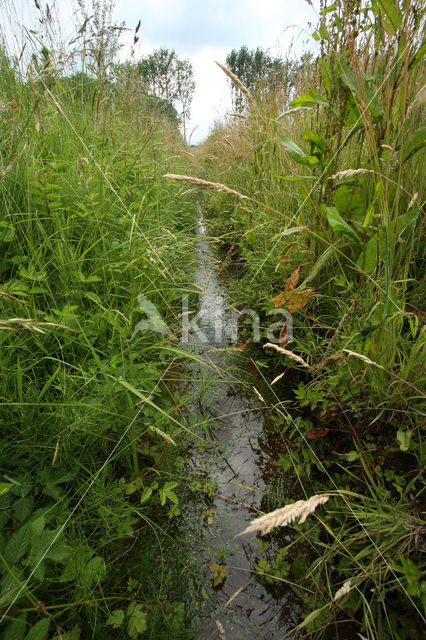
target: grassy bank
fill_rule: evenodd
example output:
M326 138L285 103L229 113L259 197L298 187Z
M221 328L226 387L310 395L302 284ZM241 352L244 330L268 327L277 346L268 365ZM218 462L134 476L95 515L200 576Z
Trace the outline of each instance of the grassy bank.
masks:
M367 9L359 2L325 6L315 35L320 54L300 69L297 90L288 93L285 86L253 91L234 82L246 105L226 123L219 125L199 151L198 177L218 184L201 184L212 232L221 237L226 260L236 267L232 296L237 307L251 307L262 315L264 344L271 313L283 308L291 314L294 338L290 343L284 322L276 349L264 348L269 381L279 375L272 388L277 402L270 407L282 427L285 445L277 463L285 473L296 472L299 482L289 501L326 491L334 493L314 524L295 526L296 537L282 549L287 561L281 577L289 575L301 584L308 617L300 626L302 637L332 637L421 638L425 589L421 544L424 453L421 438L424 397L424 242L424 121L423 12L419 3L374 3ZM290 409L280 401L290 384L295 402Z
M169 601L156 574L161 568L161 555L152 556L149 540L154 539L161 550L165 534L163 526L178 513L173 478L173 439L178 445L185 428L178 413L178 363L181 355L175 337L181 295L193 256L192 241L195 210L190 195L176 201L173 188L161 176L186 153L176 124L159 102L145 95L129 76L111 82L93 80L82 74L70 79L48 70L24 79L2 51L0 101L1 139L0 282L1 454L0 612L4 639L139 637L146 628L153 638L158 625L176 636L183 623L182 606ZM170 332L160 332L145 322L149 310L142 296L156 306ZM154 473L159 487L150 500L144 488Z

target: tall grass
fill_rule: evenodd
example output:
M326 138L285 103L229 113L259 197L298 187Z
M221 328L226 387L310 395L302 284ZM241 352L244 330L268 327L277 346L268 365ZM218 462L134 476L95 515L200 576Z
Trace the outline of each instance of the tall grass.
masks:
M159 105L126 76L111 83L82 74L72 77L56 73L51 67L22 74L3 47L1 54L0 233L0 358L1 454L0 618L4 638L59 638L138 636L146 628L180 628L182 615L141 569L161 566L161 556L154 558L147 540L163 537L162 524L177 513L171 500L161 509L157 491L150 501L140 499L154 467L161 491L170 492L174 471L170 442L179 443L186 426L174 412L179 407L177 361L182 356L176 341L179 298L193 258L192 240L195 209L190 195L177 202L172 188L160 177L184 156L184 146L175 124L159 112ZM137 299L142 295L155 305L170 329L171 337L145 328L133 335L137 322L145 317Z

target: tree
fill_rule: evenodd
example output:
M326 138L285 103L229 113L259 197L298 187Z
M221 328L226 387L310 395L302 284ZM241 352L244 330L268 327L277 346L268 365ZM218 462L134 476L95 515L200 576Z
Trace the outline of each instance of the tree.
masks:
M191 63L187 60L177 60L176 67L176 98L182 108L181 115L182 113L183 131L185 141L186 139L186 119L190 117L190 108L195 88L195 83L193 79L193 69Z
M247 46L243 46L238 50L233 50L226 56L226 65L241 81L252 95L260 91L273 90L281 86L285 88L287 96L289 97L294 86L299 68L302 62L286 60L284 60L280 57L272 57L260 47L255 50L249 50ZM232 83L233 103L235 109L239 111L243 110L244 100L242 94L236 86Z
M138 63L139 71L147 86L147 90L153 95L166 101L173 105L178 107L182 119L184 136L186 136L186 120L190 114L190 107L195 88L195 84L193 78L193 69L189 60L179 58L174 50L169 50L164 48L160 48L144 58Z

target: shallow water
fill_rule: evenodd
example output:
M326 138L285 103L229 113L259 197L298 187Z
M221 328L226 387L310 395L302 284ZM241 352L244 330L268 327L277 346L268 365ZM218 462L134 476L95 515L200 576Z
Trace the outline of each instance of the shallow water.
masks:
M199 222L199 261L194 283L201 289L198 313L198 331L189 332L181 346L200 357L200 363L189 364L187 374L192 379L185 391L195 395L189 411L210 426L209 435L203 445L193 446L188 453L186 469L195 480L212 487L212 493L198 500L188 500L182 508L183 553L188 557L192 583L190 607L189 637L194 640L223 639L218 622L222 625L226 640L278 640L297 622L296 607L292 606L295 597L291 589L277 600L271 591L263 586L254 572L259 546L255 533L235 538L259 512L265 488L265 468L270 457L265 447L265 425L262 405L249 385L249 358L243 353L223 350L233 345L232 318L225 290L217 273L215 255L206 237L206 229L202 217ZM214 588L210 564L226 565L226 579Z

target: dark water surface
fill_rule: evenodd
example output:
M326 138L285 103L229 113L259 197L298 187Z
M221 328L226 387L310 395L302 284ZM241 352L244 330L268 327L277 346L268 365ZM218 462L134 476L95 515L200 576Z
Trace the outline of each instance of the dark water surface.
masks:
M191 602L186 605L190 609L189 638L196 640L279 640L297 621L297 609L294 605L295 596L291 588L280 592L278 600L272 588L263 586L255 572L255 558L259 556L259 546L255 533L235 538L259 512L265 491L265 469L270 455L265 449L264 408L250 385L249 357L225 347L234 346L229 305L224 288L216 271L217 259L206 237L206 230L202 217L199 222L199 262L194 282L201 290L198 314L199 335L191 335L181 346L199 357L200 362L188 365L187 376L192 379L185 391L195 394L189 411L208 426L210 432L204 443L193 446L187 454L186 469L196 481L213 490L199 501L189 500L182 508L182 553L189 558L189 571L191 575ZM226 579L214 588L210 565L226 566ZM221 636L220 624L225 632Z

